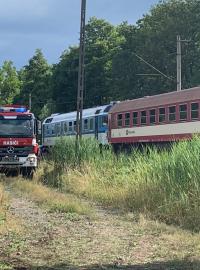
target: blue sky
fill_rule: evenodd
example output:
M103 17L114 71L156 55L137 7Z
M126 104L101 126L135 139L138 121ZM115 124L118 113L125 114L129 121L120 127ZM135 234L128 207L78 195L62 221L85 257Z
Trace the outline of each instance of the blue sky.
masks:
M4 60L12 60L17 68L24 66L33 55L36 48L41 48L49 63L55 63L59 61L59 58L62 52L71 45L78 44L80 23L80 4L81 0L0 0L0 58L0 66ZM149 11L150 7L158 2L158 0L87 0L87 21L90 17L94 16L105 19L113 24L120 24L123 20L133 24L145 14Z

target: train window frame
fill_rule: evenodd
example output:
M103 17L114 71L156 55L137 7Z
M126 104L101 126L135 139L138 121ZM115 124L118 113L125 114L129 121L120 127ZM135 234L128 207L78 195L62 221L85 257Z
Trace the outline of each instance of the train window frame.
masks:
M173 123L177 121L177 113L176 109L177 111L177 106L175 105L171 105L169 106L168 107L168 119L169 123ZM170 112L171 107L172 108L175 108L175 111L174 112ZM174 119L170 119L171 116L175 116L175 118Z
M159 107L158 110L158 123L161 124L166 122L166 107ZM164 109L164 113L160 113L160 109L161 110ZM161 117L162 117L164 116L164 117L162 120Z
M138 126L139 122L139 112L138 111L134 111L133 113L132 111L132 125L134 126ZM136 114L136 117L133 115ZM136 123L135 121L136 119Z
M76 128L77 124L76 126L77 121L75 119L73 122L73 131L76 132L77 132Z
M199 119L199 108L200 110L199 102L192 102L190 105L190 117L193 122L194 119L194 121L198 119ZM196 109L192 109L192 105L194 105L197 104L198 106L199 107L195 110ZM192 113L196 112L197 112L197 117L193 117L192 114Z
M50 135L50 130L49 126L50 128L49 124L45 124L44 127L44 137L49 137Z
M146 126L147 124L147 116L148 114L146 110L142 110L144 111L140 111L140 122L141 126ZM143 113L145 113L145 116L143 116ZM145 122L142 121L145 119Z
M118 128L122 128L123 127L123 114L122 113L117 114L117 126ZM119 115L121 118L119 119ZM119 122L119 121L121 121ZM120 123L120 124L119 124Z
M151 125L155 125L156 123L156 113L156 109L152 108L154 109L150 109L149 112L149 124ZM151 115L151 112L154 111L155 113L154 115ZM152 121L152 117L154 117L154 121L152 123L151 119Z
M68 133L72 133L73 131L73 123L74 122L70 121L68 123Z
M101 128L104 128L108 126L108 115L102 115L101 118Z
M182 103L184 104L179 104L178 110L179 114L179 120L180 122L184 122L188 120L188 104L186 103ZM185 111L181 111L181 106L186 106L186 110ZM185 118L181 118L181 113L184 114L182 113L186 113L186 117Z
M83 119L83 129L84 131L88 131L89 126L89 122L87 117L86 119Z
M131 117L130 112L126 112L125 115L125 127L130 127L130 115ZM128 114L128 118L127 116Z

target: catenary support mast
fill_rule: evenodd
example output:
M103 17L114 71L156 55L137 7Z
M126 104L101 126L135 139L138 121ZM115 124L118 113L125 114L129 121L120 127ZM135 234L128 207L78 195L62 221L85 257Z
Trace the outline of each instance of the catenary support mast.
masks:
M177 37L177 91L180 91L182 88L181 81L182 83L181 76L181 38L179 34Z
M78 79L78 83L77 102L77 110L76 129L77 133L76 134L76 141L78 145L78 140L81 139L82 135L82 117L84 90L84 69L85 49L85 27L86 7L86 0L81 0L81 17L80 36L80 40L79 59L79 64Z
M181 44L182 42L187 43L191 41L192 40L182 40L180 35L178 35L177 38L177 91L181 91L182 89L182 59Z

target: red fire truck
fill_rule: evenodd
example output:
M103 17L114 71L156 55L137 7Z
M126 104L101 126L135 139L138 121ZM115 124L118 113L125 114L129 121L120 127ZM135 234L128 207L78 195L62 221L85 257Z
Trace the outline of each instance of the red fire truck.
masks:
M38 163L39 147L37 143L36 138L38 131L37 125L38 127L37 121L33 114L24 106L12 105L8 105L4 106L0 106L0 173L4 173L7 176L15 176L21 173L23 177L32 178L34 172L36 168Z

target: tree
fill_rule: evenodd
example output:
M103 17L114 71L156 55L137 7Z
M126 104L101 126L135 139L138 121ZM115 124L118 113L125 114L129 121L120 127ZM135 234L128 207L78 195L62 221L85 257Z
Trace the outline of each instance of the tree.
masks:
M105 104L112 100L113 93L112 82L112 62L113 56L119 51L122 39L117 30L114 26L104 20L98 19L94 17L89 20L87 27L86 28L86 75L86 79L85 86L86 84L85 102L86 106L90 107L91 106Z
M3 65L0 70L0 104L9 104L13 103L14 97L18 94L19 94L21 86L21 82L20 80L16 69L11 61L5 61L3 64Z
M34 56L30 59L28 65L27 65L20 71L20 75L22 79L22 88L21 92L16 98L16 100L22 102L20 103L28 105L29 98L29 94L33 95L32 96L32 110L36 115L40 117L40 114L43 108L48 104L52 97L51 89L50 85L50 81L52 74L52 69L48 64L46 60L43 55L41 50L37 49ZM49 114L48 110L46 113ZM42 116L44 117L44 113Z
M183 43L182 46L182 78L183 88L193 87L197 83L194 79L196 71L199 70L199 33L200 19L199 21L200 3L198 0L169 0L167 1L162 1L151 10L151 12L142 19L137 22L139 43L137 52L145 59L167 75L173 77L173 80L168 80L162 76L158 77L144 78L140 78L139 85L146 89L146 94L153 94L176 90L176 41L177 35L181 35L182 39L192 40L189 44ZM149 69L148 67L143 65L142 73L152 73L153 70Z
M51 81L52 89L54 104L54 112L68 112L76 109L77 88L78 86L78 70L79 56L79 52L78 47L71 47L62 54L60 58L60 62L53 67L53 73Z

